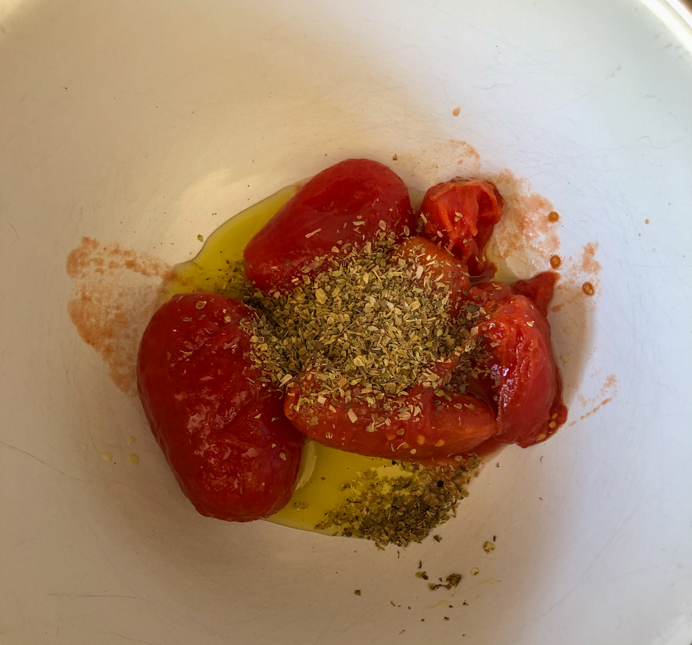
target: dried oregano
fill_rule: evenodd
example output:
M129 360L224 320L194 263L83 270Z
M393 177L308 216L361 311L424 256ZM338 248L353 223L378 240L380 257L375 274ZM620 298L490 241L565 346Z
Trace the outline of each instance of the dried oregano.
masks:
M394 240L382 233L376 242L354 251L346 243L335 248L343 258L337 267L326 258L316 258L295 281L290 293L253 290L245 278L242 263L229 267L228 283L222 293L244 301L257 311L257 318L246 326L252 341L252 356L268 381L285 388L298 373L320 363L321 390L310 395L327 406L332 396L354 395L380 407L390 400L398 408L397 397L419 381L436 388L437 396L445 398L445 390L465 391L467 379L485 372L482 344L477 342L479 327L486 313L481 307L469 302L454 321L449 316L449 286L435 269L435 259L424 254L414 258L391 259ZM360 474L347 486L345 503L330 511L316 528L338 535L372 539L379 547L391 543L401 546L424 539L430 531L453 515L459 501L468 495L466 486L478 472L479 458L456 458L455 465L430 467L400 461L398 474L380 475L374 469ZM455 351L461 354L452 382L444 387L428 369L434 362L448 357Z
M303 271L301 278L294 278L295 287L289 293L253 291L242 279L242 267L233 267L226 292L241 298L258 311L258 317L249 328L253 345L253 357L269 379L281 387L285 386L299 373L319 363L322 388L312 396L326 400L357 386L358 396L374 405L389 397L399 395L414 384L432 379L430 385L437 386L428 368L436 361L448 357L461 345L464 350L457 373L478 365L477 324L484 312L476 305L468 303L461 316L454 320L449 317L449 286L435 270L435 259L429 256L393 260L390 255L395 242L382 233L379 240L349 254L346 243L339 249L345 256L339 266L327 266L325 258L318 258ZM323 266L325 270L313 277L311 272Z
M446 521L453 515L460 500L468 496L467 485L478 472L480 461L477 457L472 456L454 466L426 467L422 465L400 462L401 474L391 475L380 475L375 471L366 471L344 487L347 497L343 504L327 513L325 518L316 528L338 535L371 539L380 547L392 543L404 547L413 542L420 542L437 526Z

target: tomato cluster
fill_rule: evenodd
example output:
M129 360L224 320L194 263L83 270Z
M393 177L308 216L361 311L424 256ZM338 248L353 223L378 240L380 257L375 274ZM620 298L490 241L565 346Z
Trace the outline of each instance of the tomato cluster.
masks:
M434 186L427 192L418 215L412 210L406 185L384 165L368 160L346 160L319 173L300 190L249 243L244 252L246 276L254 286L268 292L288 293L302 277L340 263L345 244L357 251L386 229L398 242L392 255L407 258L423 253L435 259L436 276L442 274L450 289L449 314L455 316L471 301L486 312L477 332L488 357L484 375L466 389L440 398L431 388L415 384L405 394L406 402L422 411L414 417L397 420L385 429L371 432L370 419L386 402L331 400L330 406L294 403L314 391L318 382L314 371L296 375L285 395L264 378L250 353L252 309L215 293L178 295L159 309L146 329L139 352L138 385L146 416L184 492L202 514L240 522L269 516L288 502L298 474L303 435L333 447L366 455L439 462L473 451L482 452L502 443L516 443L524 448L548 437L566 418L560 395L560 380L553 356L546 313L557 275L549 272L511 286L481 279L492 271L484 255L485 246L502 214L503 199L491 182L458 178ZM443 382L453 381L459 353L430 366Z

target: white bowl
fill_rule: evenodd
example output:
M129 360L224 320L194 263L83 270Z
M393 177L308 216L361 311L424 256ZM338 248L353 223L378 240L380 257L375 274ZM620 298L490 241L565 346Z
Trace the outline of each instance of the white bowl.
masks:
M655 2L473 1L367 2L177 0L20 2L0 2L0 340L2 422L0 448L0 641L15 644L294 644L323 643L644 644L689 645L692 635L692 519L691 344L692 80L690 31L669 5ZM239 525L202 518L183 497L148 430L137 398L116 388L101 357L81 339L66 310L75 287L92 287L107 300L82 310L108 316L119 306L150 307L157 278L132 279L132 271L115 272L106 283L72 281L65 269L67 256L85 236L175 264L198 251L197 233L206 236L226 218L282 187L348 156L371 157L388 163L414 188L476 169L472 153L452 140L465 140L479 151L482 174L509 168L560 212L559 233L572 305L552 315L557 353L562 355L571 423L548 442L528 450L507 449L483 471L455 518L439 529L444 541L378 551L371 543L301 532L263 522ZM419 559L432 578L458 571L465 577L455 592L432 591L415 575ZM121 332L112 343L126 384L132 361ZM600 273L580 264L582 248L594 242ZM580 296L580 280L596 282L594 298ZM495 535L497 550L487 556L480 545ZM103 334L93 340L103 352L109 349ZM141 458L135 467L126 462L130 452Z

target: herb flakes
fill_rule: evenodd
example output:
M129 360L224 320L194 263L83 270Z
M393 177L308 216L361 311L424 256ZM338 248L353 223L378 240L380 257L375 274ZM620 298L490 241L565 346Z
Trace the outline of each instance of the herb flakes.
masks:
M462 579L462 575L457 573L453 573L446 576L444 582L436 583L429 583L428 588L432 591L442 588L449 590L458 586Z
M404 258L391 253L396 245L392 236L380 231L378 241L346 253L346 244L341 248L345 258L335 267L332 258L318 257L304 270L302 280L296 278L292 291L267 293L252 288L243 278L242 263L231 268L224 293L244 301L258 312L257 319L246 326L252 337L252 355L255 362L276 385L283 387L300 372L309 371L320 381L320 388L308 396L334 400L347 394L387 411L393 406L392 399L419 382L441 389L438 377L430 372L430 366L461 351L454 388L463 391L469 376L478 377L482 372L482 343L477 342L478 326L486 312L473 303L466 304L460 316L453 320L449 313L449 285L437 275L422 253ZM401 416L420 414L420 410L401 410Z
M378 474L374 471L361 472L356 479L344 488L348 495L343 504L326 513L325 519L315 528L337 535L370 539L381 547L391 543L404 547L413 542L421 542L434 528L454 515L459 501L468 495L467 486L471 479L477 475L480 459L474 455L452 467L426 467L420 464L398 462L402 474L391 476ZM415 576L427 579L426 571L418 570ZM444 482L443 488L436 485L439 480Z

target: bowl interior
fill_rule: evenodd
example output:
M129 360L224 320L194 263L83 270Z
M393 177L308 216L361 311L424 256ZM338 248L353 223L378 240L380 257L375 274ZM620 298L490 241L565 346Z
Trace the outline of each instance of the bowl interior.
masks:
M665 5L628 3L508 2L258 2L151 0L133 3L58 1L4 3L0 11L0 177L0 262L5 278L0 285L1 509L0 630L11 643L393 643L682 643L692 639L692 490L689 322L692 312L690 250L692 92L689 39L665 26ZM511 224L525 226L527 247L514 248L511 225L497 235L496 246L518 275L544 268L554 252L563 259L563 278L551 319L570 412L569 424L547 443L527 450L510 447L487 465L453 519L437 531L442 540L379 551L370 543L322 536L261 522L239 525L205 519L183 498L146 425L131 379L133 351L168 266L191 258L219 223L277 190L347 157L370 157L388 164L415 190L460 174L494 178L514 208ZM456 591L431 591L416 574L420 561L432 580L456 572L465 576ZM87 263L65 266L75 248L92 249ZM552 208L561 214L557 225L547 230L541 223ZM580 288L591 281L597 293L589 299ZM497 549L486 555L481 544L494 538Z

